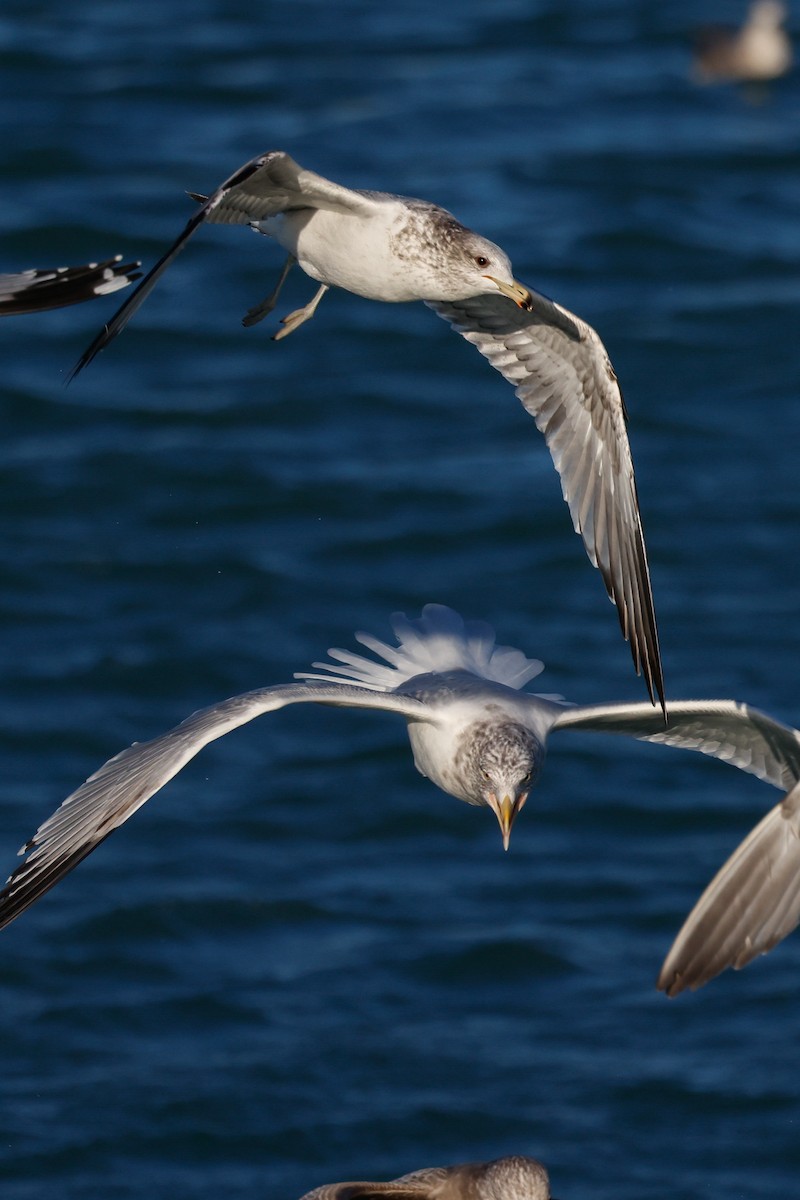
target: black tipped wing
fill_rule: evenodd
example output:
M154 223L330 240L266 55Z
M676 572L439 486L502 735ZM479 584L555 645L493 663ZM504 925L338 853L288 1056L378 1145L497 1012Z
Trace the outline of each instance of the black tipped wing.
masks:
M205 745L257 717L290 704L305 702L397 712L404 717L419 719L427 716L426 706L413 698L341 684L293 684L275 686L244 693L199 711L168 732L148 742L136 743L112 758L71 794L19 852L27 858L12 874L0 894L0 929L8 924L58 882L183 768Z
M504 296L481 295L454 303L433 302L428 305L473 344L516 389L516 393L544 436L561 480L563 494L591 562L599 568L609 595L616 606L624 638L629 641L635 668L645 679L651 700L664 702L664 685L651 583L622 398L617 379L601 341L591 326L543 296L534 293L531 312L521 310Z
M111 293L127 286L142 274L136 269L142 264L133 262L122 265L122 256L118 255L105 261L78 266L49 269L34 269L15 274L0 274L0 316L28 314L81 303Z
M800 776L800 732L757 709L736 700L708 700L669 701L667 705L668 724L666 728L659 714L646 704L611 704L563 708L554 723L553 729L570 728L602 733L623 734L641 739L696 751L722 760L783 790L791 789Z
M204 222L247 225L273 216L289 208L324 207L350 211L373 210L374 204L365 194L345 188L302 168L284 151L271 151L254 158L238 169L207 198L191 193L192 197L202 202L177 239L146 275L136 289L82 355L67 377L67 383L76 377L125 327L152 290L163 273L184 247L191 236Z

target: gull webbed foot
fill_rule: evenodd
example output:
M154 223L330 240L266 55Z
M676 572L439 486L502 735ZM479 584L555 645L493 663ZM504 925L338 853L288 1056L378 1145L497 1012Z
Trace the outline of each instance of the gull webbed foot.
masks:
M328 285L322 285L309 303L303 307L290 313L281 320L282 328L273 335L273 340L280 340L287 336L313 316L320 301L328 289Z
M243 318L242 323L246 328L258 323L274 309L285 281L291 269L297 261L291 253L285 262L278 280L274 289L263 301L249 309Z

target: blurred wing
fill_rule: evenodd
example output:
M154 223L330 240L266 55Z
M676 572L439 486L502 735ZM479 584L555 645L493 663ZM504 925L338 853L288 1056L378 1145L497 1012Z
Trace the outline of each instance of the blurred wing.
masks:
M664 699L663 676L648 565L626 425L626 415L617 379L601 341L591 326L545 297L533 292L533 311L525 312L502 296L481 295L454 303L429 302L429 306L472 343L509 382L545 437L559 475L576 531L582 536L589 559L598 568L618 612L623 635L630 642L636 673L643 674L652 700Z
M184 767L206 744L261 715L293 703L310 702L396 712L409 719L431 719L427 707L413 698L371 691L354 686L297 684L269 687L245 693L199 711L168 732L148 742L136 743L107 762L63 802L19 852L28 858L12 873L0 895L0 929L9 923L59 881Z
M240 168L207 198L193 197L204 201L174 243L159 260L83 354L67 377L68 383L83 369L122 331L168 267L203 222L241 224L265 219L289 208L334 208L346 211L374 210L374 203L361 193L342 187L300 167L285 152L271 151L253 159Z
M435 1193L450 1173L451 1168L429 1168L416 1171L390 1182L381 1182L359 1181L324 1185L307 1193L300 1200L369 1200L373 1197L380 1197L380 1200L420 1200Z
M697 989L728 967L741 968L758 955L767 953L800 923L800 784L756 826L715 876L687 918L664 962L656 986L673 997L686 988Z
M116 291L127 286L142 274L136 270L141 264L137 262L120 265L122 256L118 255L111 259L80 266L38 270L34 269L19 273L0 275L0 316L27 314L79 303Z
M568 728L629 735L640 739L697 751L722 760L762 779L783 790L789 790L800 778L800 733L750 706L730 700L695 700L691 701L670 701L667 705L667 727L658 712L646 704L614 704L566 708L556 718L553 728Z

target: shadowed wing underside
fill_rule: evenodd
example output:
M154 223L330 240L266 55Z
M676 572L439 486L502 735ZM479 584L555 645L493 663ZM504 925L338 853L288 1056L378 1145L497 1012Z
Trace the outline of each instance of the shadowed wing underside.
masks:
M28 856L10 877L0 895L0 929L13 920L67 874L183 768L206 744L261 715L293 703L310 702L335 706L367 708L398 713L408 719L433 719L428 707L413 698L342 684L290 684L264 688L241 694L197 712L170 731L148 742L136 743L109 760L61 804L19 853Z
M681 929L660 971L657 987L673 997L686 988L697 989L728 967L740 969L758 956L769 951L795 929L800 921L800 788L799 784L764 817L739 846L708 885Z
M599 568L610 598L616 604L623 636L629 641L636 671L644 676L651 699L664 702L664 685L651 584L628 437L624 405L615 374L599 337L589 325L542 295L532 292L532 311L523 311L501 296L482 295L454 303L429 303L430 307L475 346L513 387L545 438L561 480L563 494L591 562Z
M697 751L729 763L789 793L755 827L716 874L684 922L660 970L656 986L671 996L702 986L728 967L739 969L759 955L768 952L800 923L800 768L800 733L748 705L728 700L668 703L668 728L664 728L657 713L646 705L603 705L566 710L557 717L554 728L569 728L631 735L641 739Z

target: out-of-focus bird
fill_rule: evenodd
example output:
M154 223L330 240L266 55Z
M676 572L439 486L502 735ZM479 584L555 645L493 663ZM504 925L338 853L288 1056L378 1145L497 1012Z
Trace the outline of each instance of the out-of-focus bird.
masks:
M525 1156L507 1156L496 1160L417 1170L389 1182L355 1181L322 1185L305 1194L300 1200L551 1200L548 1172L538 1160Z
M708 26L696 31L693 75L700 83L729 82L753 83L766 82L788 73L793 61L792 41L783 27L787 16L786 6L778 0L755 0L750 7L744 24L738 29L721 26Z

